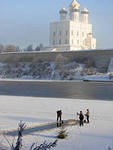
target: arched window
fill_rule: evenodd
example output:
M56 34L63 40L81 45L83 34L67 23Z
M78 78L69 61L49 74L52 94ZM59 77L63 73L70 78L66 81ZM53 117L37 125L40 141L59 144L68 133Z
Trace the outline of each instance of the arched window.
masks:
M77 31L77 36L79 36L79 31Z
M59 44L61 44L61 39L59 39Z
M72 45L73 43L73 38L72 40Z
M53 32L53 36L57 35L55 34L57 33Z
M79 45L79 40L77 40L77 44Z
M71 32L71 35L73 35L73 29Z
M62 33L60 30L59 33L60 37Z
M53 40L53 45L55 45L55 40Z
M82 32L82 37L84 37L84 32Z

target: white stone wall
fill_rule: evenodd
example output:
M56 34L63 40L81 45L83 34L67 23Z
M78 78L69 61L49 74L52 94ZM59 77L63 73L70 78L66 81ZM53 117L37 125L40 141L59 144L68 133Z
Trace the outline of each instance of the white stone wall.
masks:
M79 12L71 12L70 15L70 20L73 21L77 22L78 24L79 20Z
M60 48L65 47L67 46L68 48L69 44L69 39L70 39L69 35L70 37L69 30L69 23L71 22L67 21L63 21L59 22L55 22L50 24L50 46L54 48L57 47L62 47Z

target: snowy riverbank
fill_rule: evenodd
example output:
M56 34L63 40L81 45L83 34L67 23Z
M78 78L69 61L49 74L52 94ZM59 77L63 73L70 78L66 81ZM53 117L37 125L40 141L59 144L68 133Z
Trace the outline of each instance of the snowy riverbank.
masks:
M56 110L61 109L62 109L63 113L63 119L72 119L77 118L76 113L80 111L81 109L85 113L86 109L89 108L91 115L91 117L90 124L86 124L82 127L76 126L70 127L72 126L68 127L67 128L69 135L66 140L59 140L57 146L54 150L107 150L108 145L109 146L113 149L113 117L112 118L113 110L113 101L106 101L86 100L64 99L49 98L29 97L6 96L0 96L0 129L2 134L3 131L15 129L17 128L17 123L21 120L25 121L27 126L32 126L40 124L44 124L50 122L54 122L56 119ZM37 131L29 134L29 135L24 136L24 145L27 145L27 147L30 147L31 143L35 141L36 142L38 141L39 145L43 140L52 141L54 140L57 134L58 129L56 128L57 129L46 131L48 130L46 130L42 132L37 132ZM5 138L1 135L1 142L5 144L8 143L3 139ZM11 139L13 138L9 137L7 138Z
M18 80L18 81L22 80L43 81L41 80L50 81L56 81L58 80L63 81L61 80L68 81L75 81L79 80L88 81L113 81L113 75L112 70L113 66L111 63L107 71L95 67L92 65L88 66L88 64L82 63L82 64L75 61L70 62L66 63L61 62L57 61L59 62L39 62L35 63L31 62L30 63L26 62L8 63L0 63L0 79L11 80Z

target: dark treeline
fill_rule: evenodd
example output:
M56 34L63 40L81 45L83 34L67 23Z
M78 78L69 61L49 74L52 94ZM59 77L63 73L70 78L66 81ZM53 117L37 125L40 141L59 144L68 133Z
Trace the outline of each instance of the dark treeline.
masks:
M15 44L10 44L6 45L0 44L0 50L1 54L3 52L16 52L29 51L39 51L43 48L43 44L41 44L37 45L34 49L32 44L31 44L24 48L23 49L19 46L13 45Z

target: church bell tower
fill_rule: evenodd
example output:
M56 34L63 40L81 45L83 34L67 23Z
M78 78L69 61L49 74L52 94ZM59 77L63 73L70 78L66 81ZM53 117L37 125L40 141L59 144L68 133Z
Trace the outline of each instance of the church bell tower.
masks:
M69 7L70 15L70 20L77 22L79 22L79 16L80 4L75 0L73 0Z

